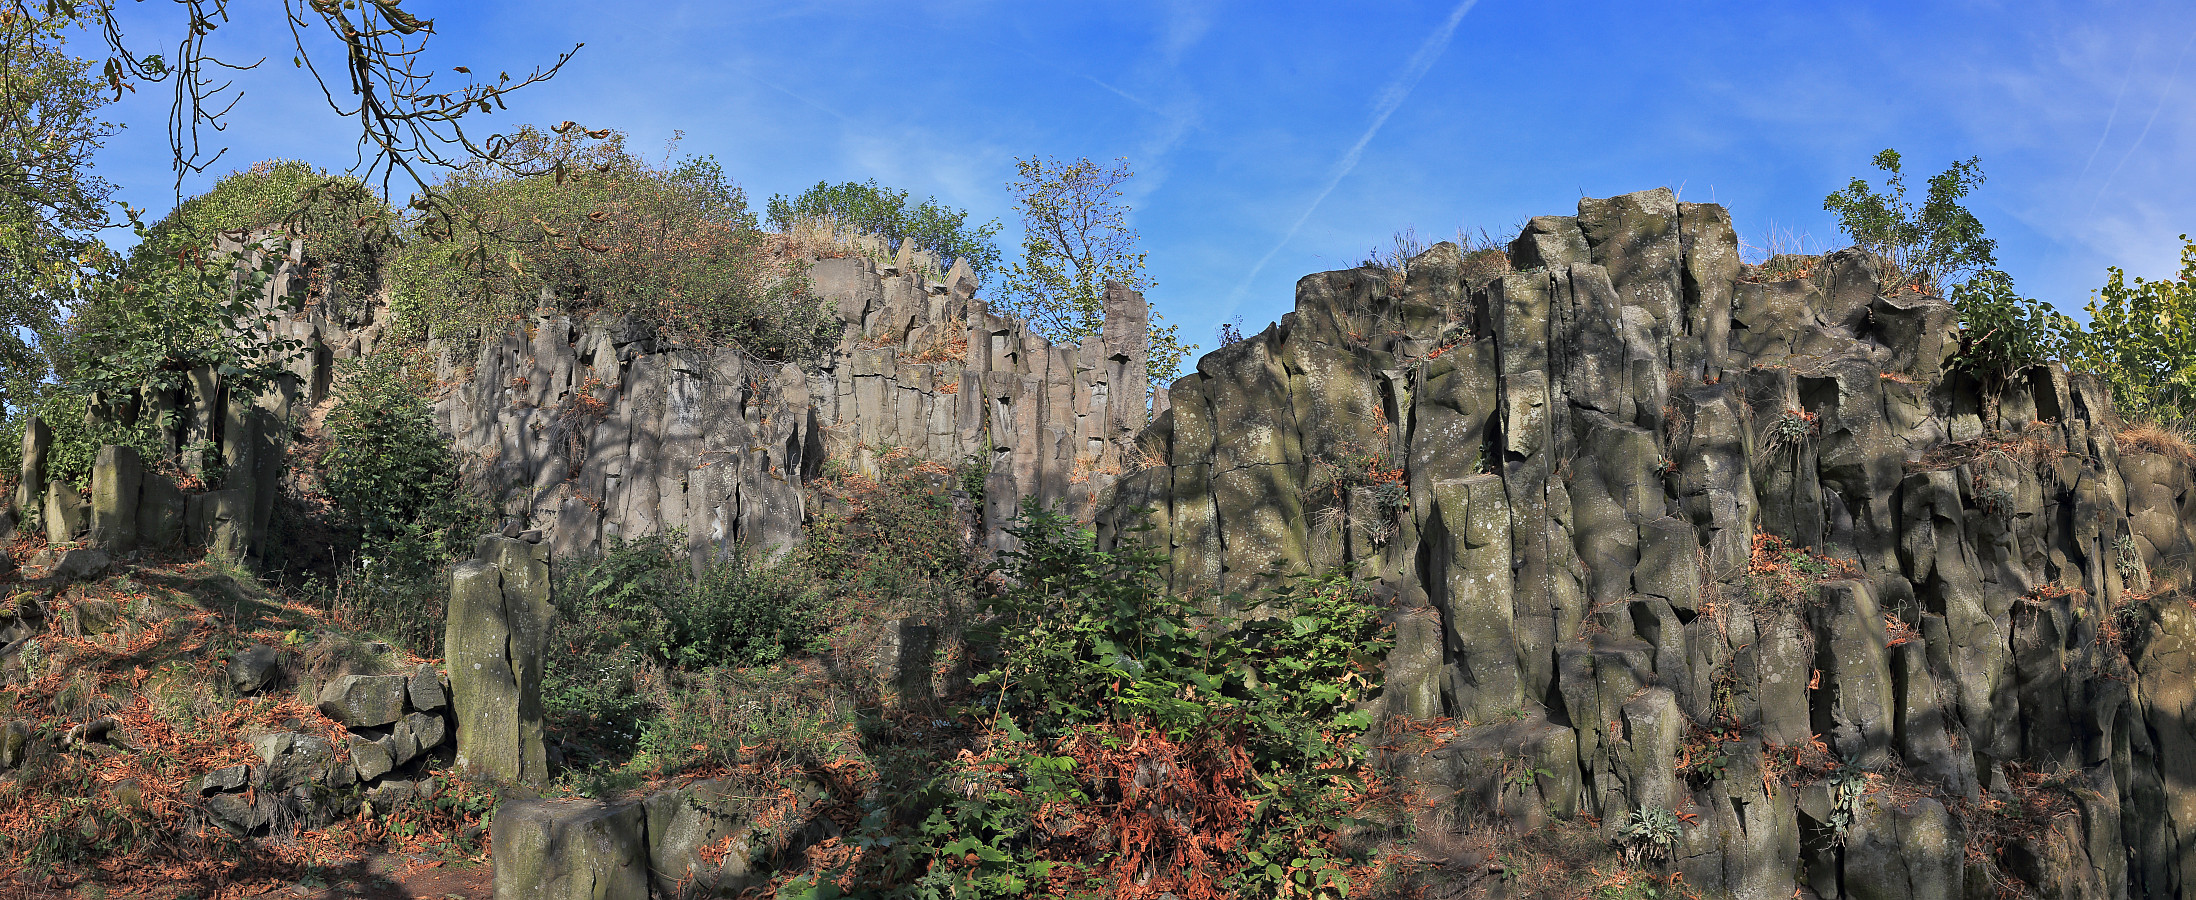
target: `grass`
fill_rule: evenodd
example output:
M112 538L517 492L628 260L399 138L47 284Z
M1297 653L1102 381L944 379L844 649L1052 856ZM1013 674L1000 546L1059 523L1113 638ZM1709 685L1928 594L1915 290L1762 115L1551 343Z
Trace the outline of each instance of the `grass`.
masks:
M2179 424L2169 425L2157 422L2133 422L2126 425L2116 435L2120 444L2128 451L2161 455L2187 465L2196 465L2196 445L2191 444L2188 426Z

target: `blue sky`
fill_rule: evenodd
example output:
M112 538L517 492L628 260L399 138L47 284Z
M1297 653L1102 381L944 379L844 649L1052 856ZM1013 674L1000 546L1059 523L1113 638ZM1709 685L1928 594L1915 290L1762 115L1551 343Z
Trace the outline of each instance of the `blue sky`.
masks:
M1844 245L1821 201L1886 146L1901 150L1915 185L1956 158L1979 156L1990 180L1970 200L2022 290L2076 311L2114 265L2151 278L2176 272L2180 233L2196 230L2196 3L2180 2L1944 3L1324 2L656 2L633 8L608 3L409 0L405 8L437 22L427 66L521 70L583 40L587 45L557 80L531 88L496 123L578 121L627 131L650 154L681 130L680 154L714 154L755 202L821 181L876 179L1007 223L1002 248L1017 247L1007 183L1018 155L1129 157L1139 173L1129 194L1163 314L1208 348L1215 325L1239 315L1253 331L1289 309L1299 276L1353 264L1404 227L1432 239L1483 227L1505 241L1529 215L1572 213L1577 199L1668 185L1687 199L1727 204L1746 243L1820 250ZM243 76L222 170L281 155L341 169L353 156L347 128L288 64L287 33L255 3L213 41L231 56L271 55L268 66ZM133 203L163 212L172 202L160 91L145 89L112 111L131 128L110 141L99 165ZM165 23L163 4L128 5L147 35Z

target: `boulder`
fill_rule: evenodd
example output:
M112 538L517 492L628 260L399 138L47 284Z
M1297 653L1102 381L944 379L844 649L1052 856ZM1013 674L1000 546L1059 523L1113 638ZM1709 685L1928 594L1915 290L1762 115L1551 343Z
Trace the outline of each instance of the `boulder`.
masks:
M508 800L500 807L492 825L494 899L499 900L649 900L650 890L643 806L636 802Z
M397 764L390 737L374 739L354 734L346 738L353 768L357 779L364 781L373 781L388 773Z
M66 581L79 581L92 579L105 574L112 564L111 557L100 549L78 548L64 551L51 566L48 576Z
M393 724L404 716L409 681L403 676L344 675L330 681L319 693L317 706L324 714L348 727L377 727Z
M126 553L136 549L139 541L137 517L142 481L142 463L138 452L129 446L105 445L98 451L92 474L89 523L90 539L95 545L115 553Z
M4 549L0 549L0 577L5 577L17 572L18 566L12 555ZM0 535L0 540L12 539L12 535ZM12 522L8 522L5 530L12 531Z
M44 495L44 507L41 521L49 544L73 541L83 534L87 526L88 508L80 494L64 480L55 479L48 482Z
M447 706L448 698L438 671L431 665L421 665L411 677L408 687L410 704L413 709L425 712L439 711Z
M166 549L180 545L184 537L188 498L170 477L149 471L144 474L136 514L140 546L153 549Z
M738 793L729 781L700 782L653 794L644 800L650 871L660 892L674 896L685 884L716 892L745 886L742 882L749 875L748 828L744 818L730 814ZM700 850L732 836L732 844L719 867L702 861Z
M257 787L264 791L280 791L327 782L334 760L334 746L324 738L296 733L272 732L253 736L248 739L262 763L254 772Z
M227 793L241 791L248 785L251 772L250 765L239 764L214 770L203 776L194 783L195 790L202 794Z
M30 743L31 731L28 723L20 720L12 720L0 727L0 771L9 770L21 767L27 759Z
M232 656L227 668L227 675L231 684L239 693L254 694L276 683L281 676L279 655L275 649L264 645L255 645L239 651Z
M271 797L255 798L248 794L220 793L204 799L205 808L214 820L228 830L240 834L247 834L266 827L273 821L275 806Z

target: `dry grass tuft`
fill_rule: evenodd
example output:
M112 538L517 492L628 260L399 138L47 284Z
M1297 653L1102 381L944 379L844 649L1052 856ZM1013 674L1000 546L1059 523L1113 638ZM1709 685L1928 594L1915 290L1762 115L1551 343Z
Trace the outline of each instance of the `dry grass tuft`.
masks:
M2151 453L2166 456L2187 465L2196 465L2196 446L2192 446L2189 436L2183 428L2155 422L2129 423L2116 434L2123 450L2127 451Z

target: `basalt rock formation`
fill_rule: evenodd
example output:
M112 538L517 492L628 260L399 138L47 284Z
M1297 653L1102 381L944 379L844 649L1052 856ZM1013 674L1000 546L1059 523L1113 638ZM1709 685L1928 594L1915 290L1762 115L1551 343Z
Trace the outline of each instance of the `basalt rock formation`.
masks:
M1508 273L1473 277L1468 255L1439 244L1395 271L1371 266L1302 278L1294 312L1262 333L1204 357L1139 443L1160 464L1123 477L1097 518L1103 539L1157 541L1178 591L1255 593L1280 574L1351 566L1399 605L1382 704L1390 716L1450 721L1442 739L1389 760L1444 812L1437 823L1594 815L1613 841L1634 821L1675 814L1670 866L1711 897L1989 897L2015 879L2046 897L2177 898L2196 887L2196 616L2179 596L2196 542L2190 464L2124 443L2106 386L2053 365L1981 380L1959 369L1956 315L1944 301L1886 285L1875 259L1859 251L1745 267L1726 210L1657 191L1581 201L1576 217L1537 217L1508 248Z

